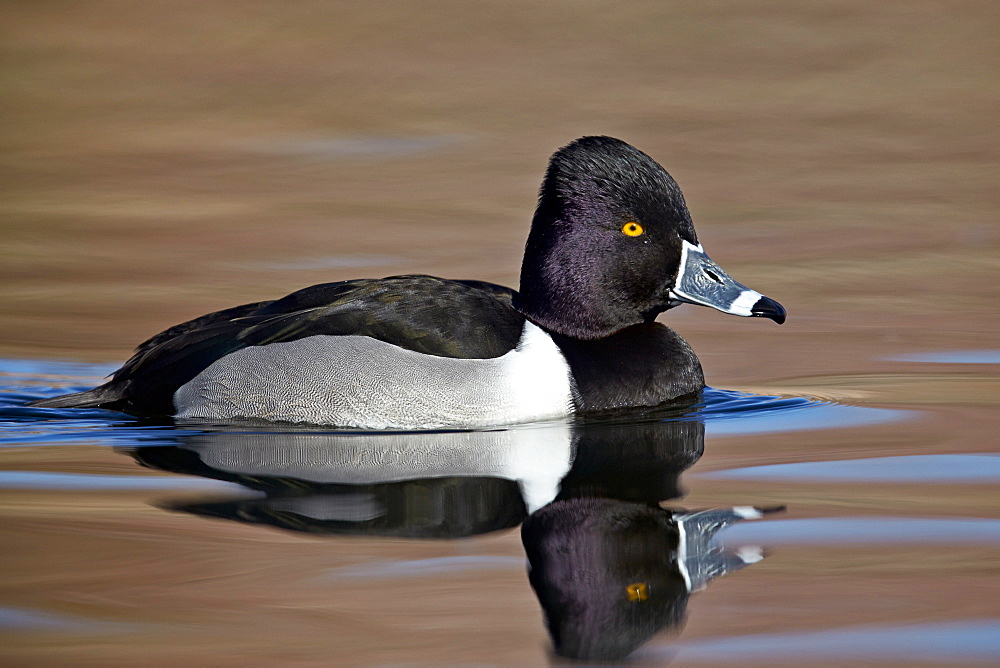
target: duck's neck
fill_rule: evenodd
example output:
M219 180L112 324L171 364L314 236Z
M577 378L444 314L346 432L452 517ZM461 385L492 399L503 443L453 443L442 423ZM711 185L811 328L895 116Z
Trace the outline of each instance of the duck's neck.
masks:
M611 316L590 304L569 298L562 293L551 294L545 293L540 294L529 290L527 298L523 291L519 293L514 305L526 317L547 331L582 340L594 340L610 336L622 329Z
M574 243L574 230L559 229L558 225L549 224L541 226L535 224L528 237L520 277L519 293L515 300L515 307L528 318L548 331L584 340L600 339L614 334L629 326L652 321L662 309L657 307L646 313L639 311L631 297L613 289L613 284L592 257L593 249L585 243ZM558 244L551 235L561 235Z

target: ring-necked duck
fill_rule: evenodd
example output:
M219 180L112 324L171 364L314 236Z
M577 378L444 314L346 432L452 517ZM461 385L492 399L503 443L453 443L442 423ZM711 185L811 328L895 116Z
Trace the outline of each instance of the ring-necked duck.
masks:
M212 419L248 418L378 429L491 426L561 417L574 413L658 405L699 392L705 386L701 365L690 347L671 329L653 321L659 313L683 303L700 304L740 316L763 316L782 324L786 314L780 304L734 281L703 252L679 187L659 164L627 143L608 137L584 137L557 151L550 160L526 245L518 291L485 282L410 275L313 285L277 300L232 307L175 326L145 341L108 382L92 390L34 402L42 407L100 407L140 414Z

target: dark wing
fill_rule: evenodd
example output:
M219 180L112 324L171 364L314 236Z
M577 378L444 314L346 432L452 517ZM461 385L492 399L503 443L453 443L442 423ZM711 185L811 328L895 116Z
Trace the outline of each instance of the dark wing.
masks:
M452 358L491 358L501 356L516 346L525 320L510 304L515 293L508 288L478 281L453 281L427 276L412 275L375 279L363 279L311 286L274 301L249 304L206 315L173 327L143 342L132 357L103 385L86 392L37 401L32 405L48 407L102 407L144 414L161 415L173 414L173 393L216 360L244 347L291 341L315 335L365 335L421 353Z
M515 346L525 319L510 306L514 290L483 282L446 280L429 276L409 275L373 280L359 280L319 285L306 288L262 307L258 313L263 319L242 331L240 336L246 345L259 345L302 338L318 334L339 335L367 335L414 351L438 356L458 358L489 358L501 356Z

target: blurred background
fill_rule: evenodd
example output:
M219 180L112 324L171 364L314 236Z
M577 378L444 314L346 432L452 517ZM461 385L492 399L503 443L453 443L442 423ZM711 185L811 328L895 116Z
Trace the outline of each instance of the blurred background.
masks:
M723 354L738 341L806 374L831 361L784 350L805 330L832 346L951 343L956 337L993 338L997 330L998 212L998 6L992 2L698 2L484 2L359 3L345 2L6 2L0 8L3 53L0 251L0 355L121 360L138 341L178 321L241 302L273 298L314 282L415 272L516 284L523 245L546 160L554 150L583 134L609 134L633 143L662 163L682 185L706 250L732 275L789 307L789 324L783 330L690 307L672 311L668 319L695 343L716 383L760 377L761 368ZM853 356L846 346L833 359Z
M764 483L714 479L701 473L768 463L995 451L1000 387L996 364L915 364L904 356L939 351L984 351L997 361L1000 287L1000 3L990 0L882 2L851 0L556 2L279 2L50 0L0 3L0 357L119 363L144 339L182 320L240 303L271 299L313 283L414 272L515 284L538 187L550 153L583 134L607 134L628 141L663 164L682 186L706 252L736 279L784 304L790 316L784 327L693 307L676 308L664 317L698 351L710 385L908 411L909 421L864 428L709 438L685 503L693 507L788 504L788 518L946 516L997 519L995 484ZM482 662L537 666L549 660L540 613L525 580L517 531L462 542L387 542L309 537L165 513L153 492L76 492L4 491L3 604L146 625L128 635L52 636L27 630L6 646L27 664L45 658L75 664L134 663L248 665L257 662ZM699 595L683 638L690 641L741 634L995 618L999 561L990 541L959 546L793 547ZM485 577L394 580L381 587L317 586L317 575L332 564L477 554L509 557L517 566ZM2 468L122 476L151 473L102 443L61 448L39 436L42 448L5 448Z

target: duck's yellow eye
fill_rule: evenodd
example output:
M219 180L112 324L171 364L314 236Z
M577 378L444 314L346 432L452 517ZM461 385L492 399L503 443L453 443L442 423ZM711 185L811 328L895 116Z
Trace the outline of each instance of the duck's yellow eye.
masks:
M638 223L634 221L626 222L621 229L624 234L628 236L635 237L642 235L644 232L644 228Z

